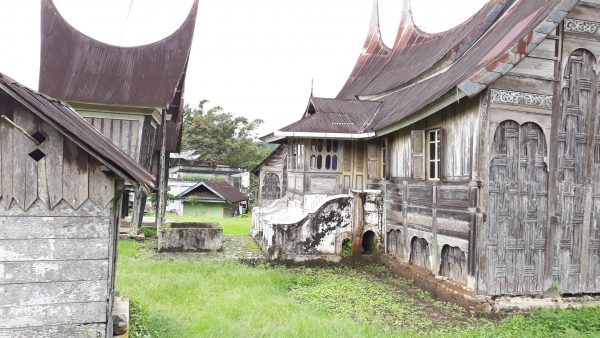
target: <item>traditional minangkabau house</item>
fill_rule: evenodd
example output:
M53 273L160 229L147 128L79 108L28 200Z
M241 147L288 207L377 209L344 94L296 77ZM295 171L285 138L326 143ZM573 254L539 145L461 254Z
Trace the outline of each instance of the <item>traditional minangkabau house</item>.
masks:
M180 151L182 133L184 85L194 30L198 4L195 0L186 19L180 27L170 35L154 43L132 47L119 47L92 39L71 26L61 15L52 0L42 0L41 21L41 60L39 84L39 91L67 102L116 145L145 168L151 170L158 177L159 197L157 222L161 220L166 204L169 153ZM146 197L141 189L135 192L133 212L132 233L136 232L142 218ZM129 196L126 190L125 200Z
M600 293L600 125L598 63L600 56L600 2L567 0L491 0L469 19L456 27L438 34L423 33L414 23L407 0L395 43L388 47L382 42L376 5L365 46L348 80L335 99L311 98L302 119L262 139L287 145L287 191L278 209L255 208L254 233L272 257L290 258L307 255L339 254L343 240L361 241L367 227L381 222L375 243L391 257L428 269L432 274L445 276L485 295L537 295L556 287L569 294ZM386 203L368 205L370 195L380 195ZM380 220L364 215L375 206L379 207ZM285 214L302 214L296 219L286 221Z
M155 177L96 130L66 103L34 91L0 73L0 295L0 337L113 337L112 317L119 219L125 181L142 189L154 189Z

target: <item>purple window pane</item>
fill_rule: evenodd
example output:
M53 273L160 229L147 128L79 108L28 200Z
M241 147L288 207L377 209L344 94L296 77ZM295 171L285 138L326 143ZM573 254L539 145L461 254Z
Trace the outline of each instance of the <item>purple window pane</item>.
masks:
M338 140L333 140L333 152L337 152L338 150Z
M326 169L330 169L331 165L331 157L332 156L328 155L327 154L326 159L325 165Z
M322 167L322 155L318 155L317 158L317 169L321 169Z
M337 155L334 155L332 158L332 168L333 170L337 170Z
M332 140L328 140L330 139L326 140L326 148L327 152L331 152L332 148Z
M319 139L318 141L317 139L317 151L320 152L323 150L323 141Z

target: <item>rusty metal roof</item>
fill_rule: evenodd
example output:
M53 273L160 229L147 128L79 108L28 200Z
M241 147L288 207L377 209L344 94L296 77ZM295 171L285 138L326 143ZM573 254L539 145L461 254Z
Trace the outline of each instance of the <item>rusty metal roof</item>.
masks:
M178 91L186 70L194 31L198 2L195 0L187 18L177 30L160 41L135 47L119 47L98 41L80 32L69 24L59 13L52 0L42 0L41 31L41 58L39 88L41 92L69 102L83 102L113 105L164 108L173 103L179 104L182 87Z
M236 188L227 182L220 180L209 180L207 181L200 182L192 187L184 191L175 197L177 199L181 199L193 193L194 192L203 188L209 189L211 191L221 198L229 203L233 203L248 200L248 197L241 192Z
M391 91L441 70L449 64L457 59L480 38L506 8L511 1L505 0L492 0L485 4L479 11L459 25L444 32L432 34L421 31L414 23L410 6L409 0L403 0L404 4L400 23L395 42L391 49L384 45L381 38L377 5L375 0L371 23L365 44L353 71L337 97L342 98L351 98L361 96L376 95Z
M360 133L369 123L373 118L380 106L382 102L368 101L362 101L355 99L338 99L311 97L305 113L302 119L281 129L281 131L294 132L315 132L338 133Z
M391 50L383 45L379 31L376 3L368 36L363 52L346 84L335 101L343 102L342 98L358 96L361 102L372 102L379 105L368 124L361 128L356 127L354 133L368 133L392 126L456 90L470 96L476 95L515 66L540 44L558 25L579 0L491 0L469 20L453 29L437 34L428 34L421 31L413 24L409 6L405 8L396 42ZM305 115L303 119L281 130L312 132L331 132L334 121L343 124L354 114L341 115L315 114L311 116ZM339 128L340 132L352 132L350 125ZM341 107L340 113L353 111L345 107Z
M442 72L392 93L382 98L383 104L381 111L375 118L368 128L372 130L377 130L391 125L416 112L452 90L463 82L478 74L483 69L499 75L484 84L488 85L513 67L538 45L548 33L535 35L535 41L533 32L549 18L554 21L548 21L554 28L562 21L568 12L563 8L572 8L577 1L573 0L517 0L490 28L479 41L478 41L455 62ZM501 70L495 68L498 59L505 60L507 52L514 55L512 62L507 62Z
M86 121L66 103L35 91L24 86L0 72L0 89L24 106L37 116L55 128L65 136L77 144L101 162L123 178L142 185L150 189L155 189L155 177L138 164Z

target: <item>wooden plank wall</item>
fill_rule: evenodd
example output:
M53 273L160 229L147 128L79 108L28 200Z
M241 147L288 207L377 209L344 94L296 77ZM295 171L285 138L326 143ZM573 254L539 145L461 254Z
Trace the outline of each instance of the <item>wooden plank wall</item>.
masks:
M489 111L483 125L485 146L478 156L482 182L480 209L485 216L478 222L476 246L477 262L477 291L491 295L503 295L542 294L545 290L546 248L547 242L549 197L548 174L549 166L548 159L550 143L551 119L553 112L558 67L560 63L561 34L559 29L548 37L522 62L491 86L487 93L489 97Z
M142 136L144 121L134 120L123 120L106 118L86 117L86 121L92 125L98 130L114 144L133 159L141 163L140 158L141 145L145 142L147 143L154 137L149 137L145 140L142 140Z
M496 82L491 90L488 136L491 151L483 152L480 161L492 165L483 173L489 173L489 185L484 185L482 195L482 208L489 216L479 229L478 246L478 291L490 294L540 294L553 287L568 293L588 293L600 291L600 233L597 229L600 222L600 188L600 159L600 151L600 109L598 105L598 69L600 57L600 1L582 1L571 13L555 33L547 38L529 57L506 76ZM524 145L536 143L532 139L534 131L546 139L547 156L539 152L536 159L529 159L533 149L522 149ZM501 130L510 124L518 133L506 133ZM511 146L511 139L516 139L521 146ZM505 136L493 140L498 131ZM508 170L511 162L518 170ZM516 189L508 189L512 183Z
M4 100L0 100L3 112L30 134L43 133L47 139L38 147L46 156L38 162L28 155L36 147L34 143L5 121L0 122L0 258L0 336L52 336L80 336L86 334L102 338L106 333L108 301L111 297L114 276L111 272L114 264L116 229L113 211L118 210L115 206L115 180L105 173L101 164L55 130L22 107L6 105Z
M280 195L276 199L283 198L286 194L288 183L287 173L285 173L285 183L284 180L284 163L286 160L288 150L285 145L276 150L273 154L271 154L268 160L261 164L259 176L259 206L266 206L273 202L275 199L266 197L269 195L265 190L265 177L268 175L275 175L278 177L280 185L279 186Z
M387 136L388 151L387 166L389 179L382 179L381 174L368 172L368 188L384 190L386 198L387 245L388 254L407 262L411 260L427 267L434 274L440 274L440 267L444 266L448 276L467 285L466 271L467 263L455 264L455 257L469 256L471 234L474 223L477 199L478 173L476 165L479 146L479 130L480 102L477 96L473 99L465 99L424 120L409 127ZM442 129L441 170L442 179L438 181L427 180L421 175L414 177L413 172L412 139L413 131L424 131L436 128ZM445 246L452 250L452 255L446 254L443 261L441 248ZM382 140L376 138L375 142L381 150ZM457 272L449 271L456 268ZM368 156L374 159L374 154Z

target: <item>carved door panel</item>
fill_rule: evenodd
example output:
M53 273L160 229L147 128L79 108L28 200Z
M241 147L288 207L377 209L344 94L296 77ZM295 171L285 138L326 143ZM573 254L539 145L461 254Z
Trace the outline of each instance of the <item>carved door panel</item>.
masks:
M557 128L557 170L556 174L557 196L557 207L556 214L558 221L557 237L558 241L554 265L554 280L559 283L562 290L566 292L578 292L585 283L581 280L582 254L586 260L583 264L584 268L588 265L587 252L590 248L582 252L582 245L588 246L589 222L583 222L591 212L589 202L591 198L589 188L589 159L591 152L588 143L588 136L591 131L593 112L593 102L597 88L594 70L594 57L590 52L583 50L576 50L570 57L565 70L560 115Z
M519 294L543 291L544 256L545 234L547 214L547 170L544 158L547 153L544 133L540 127L533 123L527 123L521 126L513 121L505 121L497 127L492 148L492 159L490 167L489 188L489 217L486 236L486 254L488 266L480 271L480 279L484 280L480 287L489 294Z

